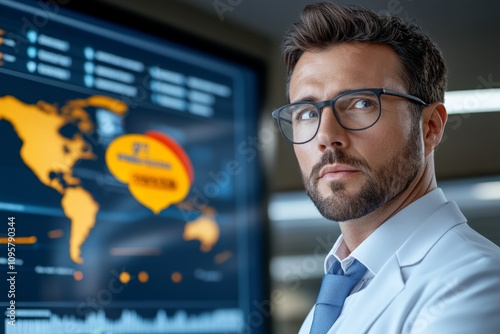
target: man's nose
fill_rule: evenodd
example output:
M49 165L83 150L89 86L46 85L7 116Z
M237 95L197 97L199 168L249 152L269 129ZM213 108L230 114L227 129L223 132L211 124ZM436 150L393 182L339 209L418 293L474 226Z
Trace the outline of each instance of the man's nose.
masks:
M346 149L349 143L348 140L348 130L344 129L335 115L331 107L323 107L319 128L315 138L319 149L322 151L330 147Z

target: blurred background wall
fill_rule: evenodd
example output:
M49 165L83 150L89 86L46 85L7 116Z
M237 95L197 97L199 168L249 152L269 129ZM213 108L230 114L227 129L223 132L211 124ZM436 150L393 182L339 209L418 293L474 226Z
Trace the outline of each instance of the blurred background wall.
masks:
M280 43L285 30L297 19L303 7L313 1L257 0L198 0L168 1L100 0L152 19L170 25L206 39L212 43L233 49L263 60L267 68L264 101L260 118L261 129L258 143L268 184L269 193L264 195L269 198L271 299L270 299L273 333L295 333L314 302L320 282L323 257L329 250L339 233L337 224L322 219L302 191L302 184L292 146L282 140L270 116L270 112L286 102L284 91L285 72L280 59ZM466 109L479 103L496 99L492 89L500 88L500 52L498 14L500 10L500 2L491 0L468 1L462 0L433 1L429 0L345 0L338 3L363 5L377 12L413 19L435 40L443 52L449 71L448 91L472 90L472 95L461 104L466 107L463 112L450 115L444 138L436 153L436 165L438 181L450 199L457 201L475 229L500 245L500 107L494 112L475 113Z

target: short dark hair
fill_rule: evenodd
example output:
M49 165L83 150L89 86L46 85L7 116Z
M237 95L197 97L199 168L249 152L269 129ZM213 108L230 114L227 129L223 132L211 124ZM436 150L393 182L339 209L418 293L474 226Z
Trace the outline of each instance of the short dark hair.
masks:
M433 41L422 32L421 28L412 22L406 22L397 17L379 15L363 7L352 5L345 6L327 2L317 2L317 3L306 6L298 22L294 23L285 35L282 46L282 56L287 72L286 92L288 97L290 79L297 62L305 51L322 51L336 44L352 42L361 42L386 45L395 51L401 62L403 69L402 78L407 87L409 94L417 96L428 103L439 102L444 102L444 94L446 87L446 66L441 52Z

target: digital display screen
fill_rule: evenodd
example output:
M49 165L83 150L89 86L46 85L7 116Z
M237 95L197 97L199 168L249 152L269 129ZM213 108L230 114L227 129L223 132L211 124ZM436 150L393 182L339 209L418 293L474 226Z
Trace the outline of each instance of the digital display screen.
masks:
M264 318L260 306L266 298L266 260L262 245L264 229L261 198L263 187L259 167L259 152L252 139L256 136L259 110L258 77L261 73L254 67L167 37L168 29L162 36L94 17L58 2L0 0L0 274L0 304L4 317L2 333L265 333Z

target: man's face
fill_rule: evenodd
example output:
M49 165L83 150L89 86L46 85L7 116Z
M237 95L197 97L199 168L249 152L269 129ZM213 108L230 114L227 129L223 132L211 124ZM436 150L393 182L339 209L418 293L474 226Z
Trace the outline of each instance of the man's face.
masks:
M386 95L381 95L382 114L377 123L370 128L360 131L347 130L341 127L330 108L324 108L318 133L311 142L293 146L302 172L306 190L322 215L331 220L344 221L359 218L376 210L405 190L417 174L424 161L420 123L415 121L411 113L411 104L404 98ZM407 92L400 76L402 67L396 53L386 46L370 44L349 43L335 46L320 52L305 52L299 60L293 72L290 83L290 96L291 102L304 100L321 101L333 98L344 91L365 88L384 88L402 92Z

